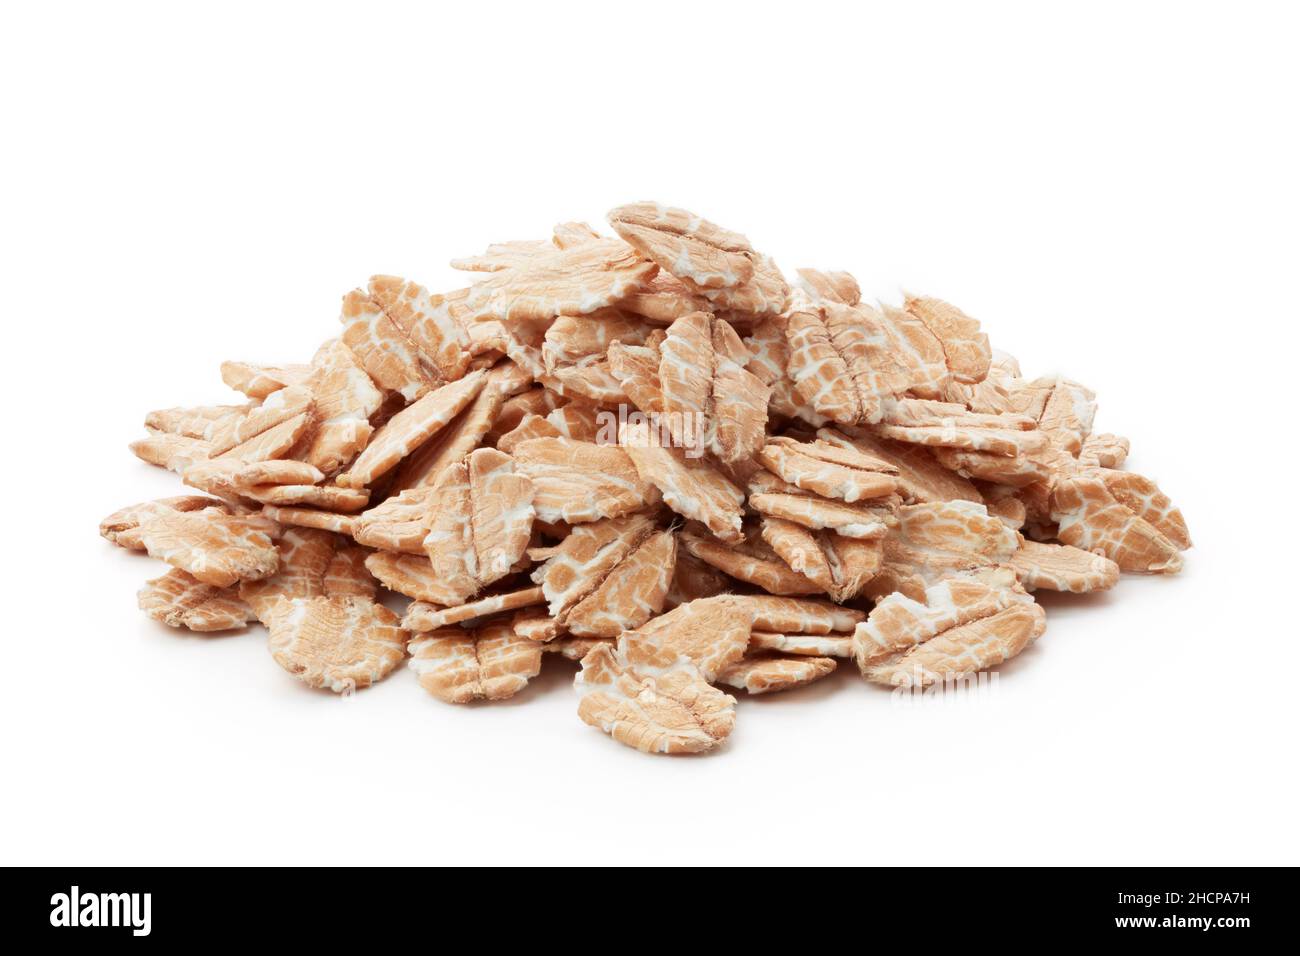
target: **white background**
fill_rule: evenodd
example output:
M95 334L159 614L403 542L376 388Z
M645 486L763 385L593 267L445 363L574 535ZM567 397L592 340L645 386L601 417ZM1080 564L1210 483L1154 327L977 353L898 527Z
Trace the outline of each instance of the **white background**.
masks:
M656 3L647 4L210 5L6 5L0 32L4 387L5 691L0 697L0 855L7 864L744 862L1155 864L1297 863L1295 378L1298 244L1295 19L1285 8L1250 4L912 5ZM704 759L651 759L578 722L569 663L550 659L536 684L509 704L454 708L423 694L407 670L346 701L304 689L273 664L260 628L235 636L189 636L146 620L134 591L161 566L98 539L97 521L120 506L181 488L126 451L151 407L238 400L218 379L220 360L304 361L337 327L339 296L380 270L454 289L446 261L502 239L543 237L559 219L599 221L610 206L647 197L685 206L744 233L782 265L851 269L870 295L896 300L903 288L939 295L969 310L1030 375L1065 372L1099 392L1098 427L1132 439L1131 467L1155 478L1185 511L1196 543L1179 578L1128 578L1105 596L1046 598L1050 628L1038 645L1003 670L994 700L906 707L862 682L850 665L814 689L740 702L735 735Z

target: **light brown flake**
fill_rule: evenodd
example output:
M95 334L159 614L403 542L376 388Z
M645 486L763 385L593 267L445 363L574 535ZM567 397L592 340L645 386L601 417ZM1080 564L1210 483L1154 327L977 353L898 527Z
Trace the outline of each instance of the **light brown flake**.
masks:
M820 593L821 589L805 576L794 571L763 541L757 527L745 535L745 540L735 544L725 544L712 535L687 527L679 533L680 544L693 556L732 577L754 585L774 595L807 595Z
M367 549L352 545L338 546L326 570L324 578L324 592L327 596L364 598L374 600L377 593L377 583L367 568L365 563L369 553Z
M486 382L471 403L455 417L449 425L407 457L395 471L390 489L394 493L417 486L434 484L446 467L464 459L476 448L482 445L508 396L519 387L525 387L531 380L521 386L518 379L524 374L514 363L506 360L488 370Z
M143 518L139 525L140 540L150 555L188 572L201 582L223 588L241 580L257 580L274 574L278 566L278 557L272 537L279 534L278 525L262 516L234 516L215 508L206 508L198 511L158 513Z
M312 426L312 418L310 412L304 412L270 427L253 437L233 447L221 454L220 458L245 462L253 462L284 457L307 434Z
M466 597L459 582L450 581L436 573L430 560L426 556L386 551L376 551L366 556L365 566L383 585L391 590L409 597L436 605L447 606L462 603Z
M251 608L259 620L267 624L271 610L281 599L310 598L325 594L324 579L335 551L335 536L327 531L292 527L285 530L277 543L279 561L276 573L261 580L240 582L239 595Z
M144 423L147 429L198 439L210 439L214 431L231 421L243 417L248 411L247 406L223 406L176 407L157 410L148 413Z
M866 614L858 609L842 607L825 600L761 595L734 595L729 599L752 616L754 629L761 631L822 635L838 632L851 632L857 624L866 618Z
M479 700L500 700L512 697L524 688L530 679L540 673L542 648L537 642L517 636L509 622L492 622L472 631L455 628L445 628L411 639L408 665L415 673L421 688L445 702L459 704Z
M853 634L853 654L864 675L874 666L956 627L993 615L1016 604L1032 603L1027 596L1009 587L1000 587L968 575L954 575L924 589L915 597L900 593L890 594L879 601L866 621L857 625Z
M836 601L846 601L857 595L880 570L883 556L883 543L879 537L872 539L848 538L829 531L815 531L783 519L765 516L762 521L762 538L793 570L805 576Z
M888 462L865 454L852 447L837 445L819 439L813 442L801 443L790 438L777 437L769 440L757 457L760 462L783 480L803 490L849 503L891 495L898 487L897 469Z
M836 633L830 634L786 634L755 630L751 632L749 652L766 651L802 656L847 657L853 656L853 639L851 634Z
M676 558L676 537L671 531L660 531L650 535L609 573L593 591L570 610L565 619L565 625L570 633L581 636L600 637L616 637L624 631L640 627L663 610L667 594L673 578Z
M619 304L620 309L644 317L654 323L669 324L676 319L693 312L710 310L711 303L690 286L670 273L661 270L645 286L643 291L633 293L623 298Z
M145 462L164 468L175 473L182 474L193 465L205 461L209 458L210 446L207 441L150 429L147 437L132 442L129 447L133 454Z
M863 674L868 680L890 686L922 687L966 677L989 669L1017 655L1027 647L1043 629L1043 611L1037 605L1016 604L994 614L950 629L901 654L869 667Z
M1120 571L1119 566L1108 558L1075 547L1022 539L1019 550L1012 556L1009 562L1023 586L1028 590L1044 589L1080 593L1109 589L1117 583Z
M617 446L574 441L565 437L526 440L516 445L513 452L516 468L533 481L535 513L540 521L579 523L620 516L656 504L660 498L659 492L652 483L642 478L625 450Z
M707 681L713 682L720 670L743 657L754 619L745 606L723 595L691 601L653 619L637 629L625 631L619 638L619 653L632 665L644 670L670 667L681 658L689 660Z
M425 555L423 543L432 523L431 504L432 488L424 486L406 490L357 516L352 523L352 536L358 544L385 550L421 555Z
M453 464L444 470L429 499L431 525L422 545L431 562L433 575L445 593L456 595L440 603L461 603L485 586L509 574L529 543L534 516L532 480L516 471L511 457L494 449L477 449L465 461Z
M270 651L277 664L309 686L344 693L366 687L386 676L401 662L406 652L407 632L400 627L397 616L383 606L362 598L320 596L279 601L269 614Z
M140 503L118 510L101 521L99 528L101 536L118 546L131 550L144 551L145 547L140 534L140 522L146 518L170 512L191 512L213 507L219 511L228 511L229 507L218 499L200 495L182 495Z
M340 340L333 340L320 349L313 360L311 373L303 383L313 397L314 427L296 456L316 467L327 476L332 476L351 462L370 440L374 430L370 420L383 407L384 395L357 361L354 353Z
M778 654L754 654L725 667L718 676L719 683L742 690L754 695L789 690L812 683L830 674L835 670L837 663L833 658L809 656L786 656Z
M988 337L980 331L979 322L952 305L936 298L908 296L905 301L905 310L917 318L935 337L942 346L948 368L957 382L976 383L982 381L988 373L992 357Z
M867 588L869 595L879 596L900 590L917 599L927 587L954 573L1008 562L1019 547L1018 535L995 516L989 515L985 505L964 501L906 505L899 510L897 526L884 538L884 562L880 572Z
M282 525L321 529L352 536L357 517L309 508L281 507L265 505L261 511L266 517Z
M779 493L750 493L749 506L761 514L783 519L813 530L827 529L845 537L862 538L878 538L886 534L893 521L893 508L852 505L814 495Z
M171 627L184 628L198 632L211 632L241 628L248 622L256 619L252 609L240 599L236 591L229 587L221 588L202 583L182 569L174 568L158 578L148 581L138 594L139 607L151 618Z
M897 472L898 491L907 503L927 503L957 500L981 501L982 497L976 487L968 480L947 470L937 462L930 449L887 440L858 431L849 434L835 429L825 428L817 432L818 438L843 448L855 450L862 454L886 463Z
M1035 421L1027 416L1005 414L993 415L971 412L962 405L921 399L902 399L884 404L882 421L873 430L882 437L911 444L971 450L1006 456L1025 455L1045 450L1048 436L1037 430Z
M346 472L338 477L338 483L346 487L359 488L367 486L399 464L403 459L445 426L472 401L484 384L486 372L479 370L429 392L396 415L375 434L366 448Z
M744 492L704 461L688 458L680 449L661 447L661 436L654 433L648 420L635 421L630 418L620 428L619 441L641 479L654 486L671 509L689 519L699 522L722 541L737 542L742 538L741 526Z
M700 289L710 289L739 286L752 278L754 250L744 236L724 229L683 209L643 202L625 205L611 211L606 217L620 237L664 270Z
M238 446L251 447L249 443L277 425L311 412L313 408L313 397L311 391L304 386L291 386L271 394L262 404L247 408L241 415L219 420L205 437L210 441L210 454L214 457L222 456ZM230 457L252 461L275 457L276 455L253 456L246 454L235 454Z
M545 598L541 587L532 587L491 595L468 603L450 607L439 607L419 601L410 604L402 625L412 631L429 631L502 612L544 603Z
M654 521L650 514L634 514L575 526L559 544L551 547L529 549L529 559L542 562L532 573L532 581L542 586L551 616L562 621L573 607L591 594L610 573L636 550L654 532Z
M686 660L679 660L667 667L642 669L623 658L617 651L602 643L592 648L582 659L582 670L574 680L581 697L577 714L586 724L599 728L620 743L646 753L678 754L703 752L714 748L732 732L735 720L735 699L709 685L697 668Z
M383 388L399 392L409 403L420 398L427 392L464 375L469 365L469 338L462 321L466 292L432 296L419 284L390 276L372 276L367 291L353 290L344 297L341 318L344 327L343 340L375 383Z
M1134 493L1131 486L1109 477L1104 469L1093 469L1059 480L1050 495L1051 518L1058 526L1057 536L1062 543L1104 555L1116 563L1124 572L1175 573L1183 567L1178 543L1147 517L1157 520L1163 515L1165 528L1186 535L1180 513L1151 496Z
M221 364L220 370L223 383L253 399L262 399L283 388L302 383L312 371L308 365L263 366L251 363L235 361L226 361Z
M1083 442L1078 458L1079 465L1084 468L1097 467L1112 469L1120 468L1129 455L1130 444L1127 438L1107 433L1089 435Z
M859 303L861 299L861 290L856 280L850 273L841 271L824 272L808 268L797 269L800 286L811 299L832 301L851 306Z
M564 249L554 249L495 273L470 289L467 305L474 320L499 319L509 325L519 321L548 321L557 315L582 315L615 305L624 297L641 289L656 270L655 265L616 239L598 239Z

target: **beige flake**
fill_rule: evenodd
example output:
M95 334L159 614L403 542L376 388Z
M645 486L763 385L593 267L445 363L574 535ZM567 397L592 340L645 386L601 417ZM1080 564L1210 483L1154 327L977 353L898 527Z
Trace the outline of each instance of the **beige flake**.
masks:
M755 654L725 667L718 676L718 683L744 690L752 695L789 690L814 682L828 675L835 670L837 663L833 658L808 656L785 656L777 654Z
M277 664L309 686L344 693L366 687L386 676L402 661L406 651L407 632L400 627L397 616L385 607L363 598L320 596L279 601L269 613L270 651Z
M467 304L474 320L499 319L509 325L518 321L540 320L547 321L558 315L584 315L616 304L625 296L640 290L656 270L655 265L617 239L598 239L590 242L541 254L512 268L496 272L470 289Z
M642 479L627 452L617 446L575 441L559 437L526 440L516 445L513 451L516 468L533 481L535 513L540 521L579 523L620 516L657 503L661 495L654 485Z
M524 688L530 679L540 673L542 649L541 644L517 636L509 622L493 622L471 631L455 628L444 628L412 638L409 648L411 655L408 665L415 673L422 689L445 702L459 704L477 700L500 700L512 697Z
M240 599L234 588L227 587L221 588L203 583L179 568L173 568L159 578L148 581L138 594L138 605L149 617L171 627L184 628L198 632L211 632L241 628L248 622L256 619L252 609Z
M412 631L429 631L505 611L510 611L529 606L544 603L545 598L541 587L531 587L515 591L505 592L481 598L475 601L451 607L437 607L425 602L418 601L410 604L402 625Z
M369 375L380 387L398 392L409 402L420 398L428 391L464 375L469 363L469 338L460 318L465 294L431 295L419 284L390 276L372 276L367 291L356 289L344 296L341 320L345 328L342 339Z
M582 668L574 683L581 696L578 713L583 722L600 729L619 742L642 752L669 754L697 753L713 749L733 731L735 719L735 699L709 685L695 666L683 658L664 668L653 667L643 670L603 642L590 650L582 660Z
M399 464L403 459L447 424L475 397L484 384L485 373L481 370L429 392L396 415L376 433L366 448L346 472L337 479L342 486L362 489Z
M198 511L158 513L144 517L139 524L140 539L149 554L188 572L201 582L224 588L241 580L257 580L274 574L278 566L278 556L272 538L279 535L279 528L275 523L261 516L234 516L216 508L206 508Z
M743 537L741 528L744 493L703 460L689 458L679 449L662 447L649 422L629 420L620 430L619 441L641 479L649 483L661 493L665 504L686 518L700 522L722 541L737 542Z
M221 511L229 511L228 505L218 499L200 495L182 495L144 502L121 509L102 520L99 527L100 534L107 540L129 550L144 551L145 547L140 535L140 524L145 518L170 512L191 512L211 507Z

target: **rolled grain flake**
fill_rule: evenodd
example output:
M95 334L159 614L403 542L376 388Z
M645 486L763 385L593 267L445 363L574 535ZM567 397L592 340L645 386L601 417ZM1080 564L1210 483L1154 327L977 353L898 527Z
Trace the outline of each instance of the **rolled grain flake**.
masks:
M206 461L210 456L210 444L206 441L151 429L146 437L133 442L128 447L141 460L182 475L192 465Z
M211 632L242 628L248 622L256 619L254 612L239 596L233 588L212 586L201 582L183 570L173 568L159 578L148 581L138 595L139 606L149 617L171 627L184 628L198 632Z
M783 634L766 631L754 630L751 634L748 652L769 651L800 656L849 657L853 656L853 637L849 634Z
M757 654L742 659L725 667L718 676L718 683L743 690L752 695L789 690L812 683L830 674L835 670L837 663L833 658L809 656L785 656L777 654Z
M805 576L836 601L846 601L857 595L880 570L883 557L883 544L881 538L867 539L845 537L828 531L814 531L790 521L765 515L762 521L762 537L793 570Z
M1109 589L1117 583L1120 571L1119 566L1108 558L1075 547L1021 539L1019 550L1011 557L1010 562L1023 586L1028 590L1044 589L1080 593Z
M421 687L434 696L449 703L461 704L477 700L500 700L512 697L524 688L541 670L542 644L516 635L509 622L494 622L469 631L458 628L444 628L413 638L409 646L411 657L407 664L415 673Z
M576 441L562 437L534 439L521 442L514 447L513 456L517 469L532 480L534 488L533 506L540 521L579 523L624 515L659 502L660 494L654 485L641 477L628 454L618 446Z
M1085 550L1103 554L1125 571L1155 573L1175 573L1181 569L1183 563L1177 542L1141 513L1148 501L1132 495L1118 495L1112 491L1112 484L1126 488L1099 468L1057 481L1051 493L1051 517L1057 523L1059 541ZM1178 515L1176 520L1167 520L1165 524L1177 534L1186 532L1179 513L1156 506L1149 510L1150 517Z
M712 681L723 668L743 656L752 626L752 616L744 606L724 595L691 601L655 618L640 628L624 632L619 639L619 651L628 662L640 668L666 668L680 658L685 658L697 667L706 680Z
M1032 642L1042 628L1043 611L1035 605L1020 604L946 631L900 655L868 668L865 674L868 680L890 686L923 687L965 677L992 668L1017 655Z
M980 331L980 323L955 307L937 298L908 296L905 301L905 310L921 321L940 343L943 349L948 367L958 382L973 383L982 381L988 373L992 357L988 337Z
M367 486L396 466L408 455L451 421L475 396L484 383L485 372L480 370L428 393L398 413L377 432L348 470L337 479L342 486L360 489Z
M843 632L852 632L856 625L867 617L864 611L853 608L842 607L825 600L784 597L769 595L730 595L729 600L753 617L753 626L756 630L821 635Z
M650 535L623 560L619 562L593 591L570 610L565 619L565 625L570 633L581 636L616 637L624 631L640 627L662 611L673 576L676 560L676 537L671 531L660 531Z
M450 581L436 572L433 565L426 556L386 551L377 551L368 555L365 560L366 567L385 587L416 600L444 606L457 604L465 600L460 582Z
M129 550L144 551L145 547L140 534L140 524L145 518L175 512L189 512L212 508L222 511L228 511L228 506L218 499L200 495L181 495L132 505L115 512L101 521L99 528L101 536L111 542Z
M389 674L405 656L408 633L400 627L397 616L383 606L362 598L320 596L279 601L268 615L271 654L278 664L295 677L312 687L345 693L368 686Z
M218 587L225 587L242 580L257 580L274 574L278 567L278 554L271 536L280 534L274 522L260 516L233 516L215 508L206 508L198 511L155 514L142 519L139 526L140 539L149 554L189 573L201 582Z
M324 593L328 596L364 598L374 600L377 592L377 583L366 567L367 549L355 546L343 545L338 547L327 568L323 579Z
M835 498L850 503L892 494L898 487L897 470L889 463L864 454L854 449L839 446L820 440L808 443L801 443L789 438L772 438L757 456L757 460L783 480L799 488L829 498Z
M352 535L356 519L352 516L310 508L280 507L265 505L262 513L271 520L283 525L327 530L346 535Z
M746 533L742 541L735 544L724 543L709 533L688 526L679 533L680 543L691 555L734 578L754 585L774 595L808 595L821 593L821 588L804 575L793 570L762 539L757 527Z
M697 520L722 541L737 542L743 538L741 528L744 493L704 460L689 459L681 450L662 446L649 421L628 421L620 428L619 437L620 445L634 464L637 474L661 493L665 504L688 519Z
M607 218L617 233L642 254L673 275L702 289L738 286L752 277L754 249L744 236L724 229L683 209L642 202L621 206L611 211Z
M343 341L379 387L399 392L408 402L417 400L430 390L464 375L469 363L469 337L457 312L464 305L453 296L432 295L416 283L390 276L371 277L367 290L356 289L344 296L341 319L344 326Z
M582 668L574 684L581 697L577 714L587 724L599 728L620 743L646 753L674 754L697 753L713 749L731 733L735 720L735 698L710 686L695 666L686 660L678 660L666 667L643 670L628 662L606 643L592 647L582 660Z
M236 361L226 361L221 364L220 371L223 383L253 399L263 399L277 390L303 382L310 373L310 366L305 365L265 366Z
M559 315L583 315L617 304L623 297L640 290L656 270L656 266L618 239L598 239L569 248L541 254L512 268L492 273L490 277L469 289L467 305L474 320L499 319L508 325L518 321L549 320Z
M376 548L424 556L424 540L432 525L431 500L434 491L429 487L418 487L406 490L357 516L352 524L352 534L357 543Z
M995 614L1017 603L1032 603L1026 595L1016 593L1013 589L990 584L968 575L955 575L927 588L915 599L901 593L891 594L878 602L867 621L856 626L853 635L853 655L864 674L874 665L921 644L951 629Z
M210 454L214 457L220 456L239 446L252 442L256 438L275 426L311 411L313 404L312 392L303 386L291 386L271 394L262 404L251 407L238 417L221 421L207 437L210 443ZM243 454L231 456L251 461L262 459Z
M981 493L969 480L944 468L927 448L888 440L859 431L848 433L824 427L816 433L819 439L842 448L854 450L869 457L883 462L896 471L898 490L906 503L925 503L955 500L982 501Z
M543 603L545 599L541 587L532 587L488 596L462 605L441 608L419 601L410 604L402 625L412 631L429 631L501 612L508 611Z
M244 581L239 586L239 594L263 623L267 623L272 609L281 599L310 598L325 594L324 578L335 551L335 536L328 531L300 528L287 528L277 543L279 565L275 575L256 581Z

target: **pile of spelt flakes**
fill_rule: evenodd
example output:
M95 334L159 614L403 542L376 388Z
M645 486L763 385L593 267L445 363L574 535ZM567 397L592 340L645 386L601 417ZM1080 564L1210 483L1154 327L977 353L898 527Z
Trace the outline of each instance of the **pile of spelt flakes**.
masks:
M126 507L101 523L103 537L172 566L139 592L140 608L161 623L205 632L265 624L274 661L307 684L344 693L380 680L405 660L426 692L451 703L509 698L524 688L550 652L578 662L579 718L643 752L694 753L718 746L735 725L734 689L760 695L816 682L851 657L869 683L922 687L989 669L1023 651L1046 627L1035 589L1081 592L1111 588L1120 572L1176 573L1190 542L1182 515L1149 479L1121 469L1129 442L1092 431L1094 394L1067 378L1024 379L1014 358L991 349L977 321L937 298L910 297L900 306L865 303L848 273L800 270L796 287L744 237L683 210L637 202L609 213L615 238L566 222L547 240L504 242L453 264L481 281L438 295L407 279L379 276L343 297L340 332L303 365L222 364L221 375L245 403L153 411L132 451L201 492ZM412 600L401 618L381 601L380 587Z

